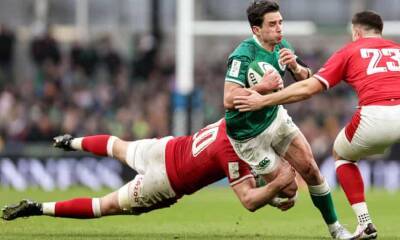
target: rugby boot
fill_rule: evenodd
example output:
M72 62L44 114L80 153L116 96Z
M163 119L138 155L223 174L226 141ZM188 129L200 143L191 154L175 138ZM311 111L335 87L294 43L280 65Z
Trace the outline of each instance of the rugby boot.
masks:
M355 235L358 235L358 238L356 239L376 239L377 237L377 231L373 223L370 223L366 224L360 224L358 225L356 230Z
M330 231L330 233L333 239L348 240L353 240L357 239L357 236L354 235L349 232L346 228L341 225L337 226L339 227L334 228L336 229Z
M24 199L26 200L23 200L18 204L13 205L9 206L5 206L2 210L3 216L2 214L2 219L9 221L17 218L24 217L34 216L43 215L42 204L29 200Z
M63 149L65 151L74 151L76 150L71 147L71 142L73 138L72 136L68 134L64 134L53 138L54 141L53 144L54 147Z

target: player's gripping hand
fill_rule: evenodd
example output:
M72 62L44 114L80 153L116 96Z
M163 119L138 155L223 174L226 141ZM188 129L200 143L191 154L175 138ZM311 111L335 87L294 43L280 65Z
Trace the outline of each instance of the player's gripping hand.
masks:
M262 81L259 83L266 86L270 91L282 89L283 87L283 81L281 77L278 72L270 69L271 70L268 70L264 73Z
M249 89L244 89L244 90L249 93L247 95L235 96L233 102L235 110L236 108L240 112L255 111L261 109L263 106L263 96L256 91Z
M264 74L262 80L257 84L251 87L251 90L253 90L263 95L272 93L273 92L283 88L283 81L281 77L277 71L273 70L267 70ZM244 95L249 95L249 93L248 93Z
M285 65L287 65L291 70L296 71L297 68L298 70L298 64L296 60L297 56L291 50L287 48L281 48L279 52L279 60L280 64Z
M282 161L282 166L276 179L283 187L282 189L289 185L294 181L296 176L295 169L286 161Z

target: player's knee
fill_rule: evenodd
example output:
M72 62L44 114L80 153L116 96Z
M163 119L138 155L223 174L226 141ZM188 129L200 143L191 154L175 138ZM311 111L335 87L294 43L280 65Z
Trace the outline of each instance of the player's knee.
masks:
M124 211L129 211L134 207L142 207L144 206L142 193L143 183L144 178L143 175L136 175L136 177L131 181L122 187L118 190L118 207Z
M248 198L243 199L242 204L248 211L253 212L257 210L258 208L255 204L252 198L251 200L249 196Z
M100 201L100 207L102 216L110 215L119 213L122 211L119 207L118 203L116 202L112 202L105 198L101 198Z
M333 156L335 160L339 160L340 158L340 157L336 151L334 147L332 150L332 156Z
M122 161L125 161L126 157L127 150L129 142L125 141L122 140L118 138L114 141L112 152L113 152L113 156L118 159Z

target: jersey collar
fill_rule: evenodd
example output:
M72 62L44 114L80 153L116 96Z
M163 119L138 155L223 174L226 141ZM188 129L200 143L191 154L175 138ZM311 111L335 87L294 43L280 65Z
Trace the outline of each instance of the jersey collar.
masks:
M256 35L253 34L252 36L254 41L255 41L256 45L263 50L268 53L272 53L274 51L269 51L263 47L261 43L256 36Z
M263 48L262 44L260 42L256 36L256 35L253 34L252 36L254 40L259 47Z

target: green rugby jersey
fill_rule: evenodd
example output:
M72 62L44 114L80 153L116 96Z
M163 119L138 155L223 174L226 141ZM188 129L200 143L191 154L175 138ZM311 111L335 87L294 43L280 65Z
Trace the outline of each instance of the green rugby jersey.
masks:
M286 66L282 66L278 61L279 57L279 50L283 47L288 48L294 51L291 45L284 39L282 40L280 45L275 46L274 51L270 52L263 48L255 36L253 38L249 38L241 42L237 48L230 54L228 61L228 66L225 81L232 82L248 88L247 74L250 63L256 60L270 63L272 65L276 68L283 78ZM251 138L256 136L265 130L277 116L278 106L270 106L257 111L247 112L240 112L236 110L225 110L225 116L228 136L236 140L242 140Z

